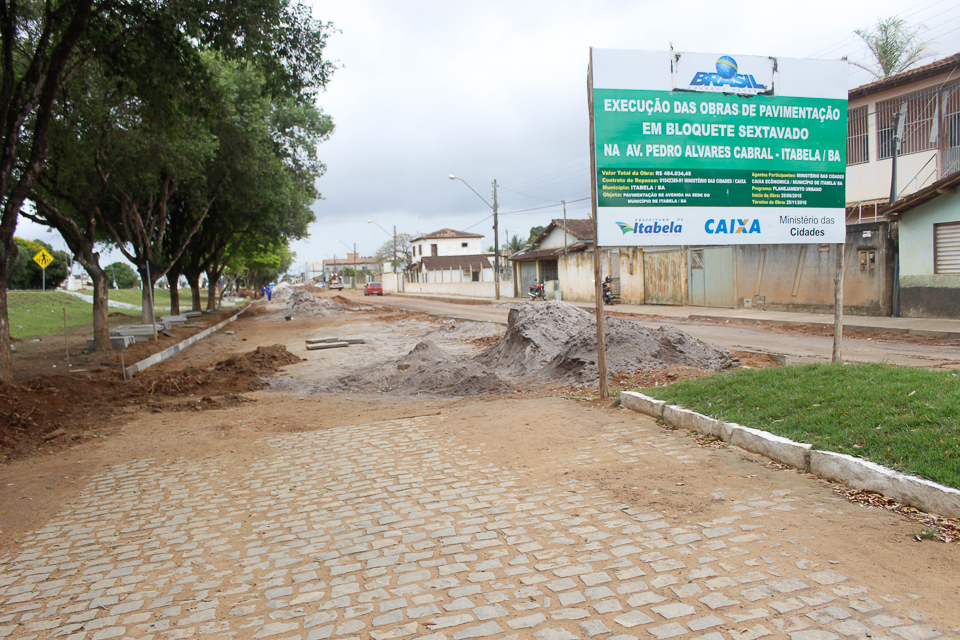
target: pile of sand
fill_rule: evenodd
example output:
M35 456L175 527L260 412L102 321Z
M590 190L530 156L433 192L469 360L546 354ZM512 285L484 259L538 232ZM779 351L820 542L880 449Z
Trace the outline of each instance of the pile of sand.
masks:
M506 377L518 382L537 378L564 383L583 384L598 379L596 321L592 313L563 302L549 301L542 304L526 303L511 310L508 319L508 327L502 339L475 359ZM604 320L607 372L649 370L675 365L684 365L706 370L717 371L735 365L729 354L678 329L667 327L651 330L631 321L608 317Z
M358 373L338 379L332 389L328 387L325 391L373 391L414 395L429 394L467 396L491 392L501 392L509 390L509 385L496 375L471 359L457 359L443 351L430 340L420 342L408 354L396 360L366 369Z
M334 385L339 389L414 394L439 394L460 396L508 390L515 385L536 380L575 384L589 384L598 380L596 323L593 315L575 306L557 301L549 301L540 304L524 303L510 310L507 330L492 347L474 358L455 358L428 340L420 343L408 354L400 358L340 379ZM605 318L606 355L608 372L634 372L680 365L711 371L720 370L737 365L728 352L701 341L678 329L666 327L650 330L636 323L615 318Z
M281 312L281 316L290 316L294 318L304 318L318 316L327 316L348 310L346 306L340 302L329 299L319 299L305 290L299 289L293 289L286 302L286 311Z
M282 282L271 288L272 300L282 301L286 300L291 296L295 289L292 285L286 282Z
M502 338L488 350L476 357L478 362L493 369L506 378L518 381L526 380L559 355L571 337L596 326L592 315L577 307L560 301L548 301L540 304L524 303L511 309L508 316L508 327Z

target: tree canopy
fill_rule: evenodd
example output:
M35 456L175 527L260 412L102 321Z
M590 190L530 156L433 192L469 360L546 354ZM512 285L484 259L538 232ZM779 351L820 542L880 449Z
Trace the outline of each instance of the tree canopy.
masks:
M853 64L869 72L876 78L884 78L906 70L926 57L927 44L921 37L922 27L910 28L905 20L901 18L893 17L879 20L873 28L855 30L856 35L864 41L873 59L869 65L853 62Z
M245 124L216 109L230 101L209 100L210 94L222 89L213 60L251 69L259 80L247 87L259 97L324 120L313 104L315 94L326 85L335 66L323 56L333 25L312 19L309 8L292 0L155 0L78 0L53 2L2 3L0 14L0 215L0 382L11 380L6 291L17 246L12 237L24 200L35 192L60 118L66 123L79 103L87 102L87 117L97 116L91 105L106 97L100 120L117 124L100 151L111 151L112 167L92 161L72 166L74 185L91 184L95 193L58 189L55 178L40 185L39 199L52 206L38 205L38 215L60 214L64 232L88 250L76 256L87 269L99 269L92 241L109 231L114 242L132 251L136 263L177 260L166 244L167 230L177 226L182 248L197 230L225 177L212 166L223 148L227 129L242 130ZM289 180L297 181L317 175L316 136L307 128L272 120L273 132L288 131L270 140L290 170ZM189 223L172 224L177 215L187 215ZM95 212L93 219L78 207L82 203ZM62 100L71 81L79 88ZM312 181L301 192L316 195ZM79 193L86 203L68 201ZM215 120L226 126L219 130L210 125Z

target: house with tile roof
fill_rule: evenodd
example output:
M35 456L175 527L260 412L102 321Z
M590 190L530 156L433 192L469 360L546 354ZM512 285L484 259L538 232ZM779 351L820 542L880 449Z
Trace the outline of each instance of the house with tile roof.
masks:
M495 292L493 254L481 251L483 235L445 228L434 232L421 235L410 241L413 263L406 268L404 278L404 292L443 293L484 297L493 297ZM509 271L506 278L501 272L501 281L509 279Z

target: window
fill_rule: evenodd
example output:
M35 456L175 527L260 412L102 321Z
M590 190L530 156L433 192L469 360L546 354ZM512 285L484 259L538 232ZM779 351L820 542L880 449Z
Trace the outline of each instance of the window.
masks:
M960 274L960 221L955 223L934 224L934 274Z
M438 245L436 244L431 244L431 256L435 257L438 256Z
M466 248L468 247L468 243L466 242L462 242L461 245L462 248Z
M895 114L899 112L902 125L902 138L900 142L898 155L903 155L936 149L938 144L939 128L934 126L938 121L940 97L938 87L924 89L876 103L876 112L878 136L878 151L879 159L892 158Z
M848 110L847 155L847 166L869 162L868 145L868 117L867 105Z

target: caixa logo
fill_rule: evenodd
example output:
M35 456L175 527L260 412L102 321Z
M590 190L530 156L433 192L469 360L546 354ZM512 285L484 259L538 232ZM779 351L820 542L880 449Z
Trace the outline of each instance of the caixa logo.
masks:
M669 220L665 219L651 220L645 220L639 219L632 224L621 222L616 222L624 235L629 233L649 235L674 234L680 234L682 231L682 220Z
M759 219L708 219L705 224L705 231L709 234L737 234L744 233L749 234L761 232Z
M710 72L700 71L695 74L689 85L704 90L722 90L737 93L760 93L766 91L766 86L759 83L752 74L739 74L736 60L730 56L721 56L716 63L716 72Z

